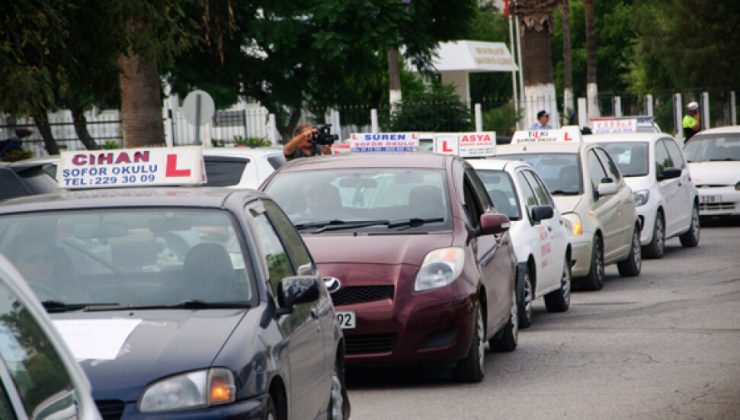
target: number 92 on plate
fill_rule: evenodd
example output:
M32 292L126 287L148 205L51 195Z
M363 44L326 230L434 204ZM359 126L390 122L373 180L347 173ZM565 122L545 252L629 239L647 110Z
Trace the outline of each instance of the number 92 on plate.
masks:
M355 311L335 311L335 318L338 325L343 329L354 329L356 326L356 316Z

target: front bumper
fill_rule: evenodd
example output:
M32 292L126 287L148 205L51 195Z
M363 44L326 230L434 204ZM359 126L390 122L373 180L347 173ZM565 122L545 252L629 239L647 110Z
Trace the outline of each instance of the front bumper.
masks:
M735 190L734 186L726 186L722 187L717 187L699 188L698 193L700 216L723 216L740 215L740 191Z
M412 293L406 296L403 290L398 290L391 299L337 306L336 311L354 310L357 317L357 328L343 330L345 341L345 358L347 365L409 365L422 364L451 365L466 356L468 352L474 327L476 296L472 283L461 277L450 285L434 290Z
M261 396L239 401L229 404L199 409L187 410L163 413L142 413L138 411L136 402L126 403L123 413L120 417L122 420L135 419L157 420L194 419L263 419L268 396L263 395ZM96 402L103 418L116 418L115 413L110 413L107 417L100 402Z
M584 233L578 237L571 236L571 248L572 246L571 259L573 264L571 268L571 273L573 277L584 277L589 273L591 265L592 251L592 235Z

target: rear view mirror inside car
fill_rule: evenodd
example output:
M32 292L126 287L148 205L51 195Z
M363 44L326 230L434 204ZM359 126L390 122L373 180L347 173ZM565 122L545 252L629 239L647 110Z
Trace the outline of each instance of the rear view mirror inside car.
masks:
M125 224L111 223L79 223L74 225L73 230L73 236L79 239L106 239L124 237L128 235L128 228Z

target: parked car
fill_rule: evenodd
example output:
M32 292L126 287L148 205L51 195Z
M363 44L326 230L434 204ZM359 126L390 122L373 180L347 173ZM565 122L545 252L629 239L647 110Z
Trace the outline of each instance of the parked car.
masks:
M0 200L4 200L17 197L56 192L58 191L57 184L53 177L46 172L47 165L45 163L36 161L32 159L27 161L19 161L10 163L4 162L0 162L0 196Z
M684 150L693 181L698 190L699 198L699 216L735 216L740 215L740 126L729 126L701 131L691 138L685 145Z
M275 170L285 163L285 157L281 148L269 147L250 148L246 147L221 147L203 149L203 153L207 178L207 186L257 189L266 178Z
M572 274L580 286L588 290L602 289L605 276L604 267L615 262L622 276L638 276L641 270L640 223L636 213L632 191L624 181L617 166L603 148L595 144L584 143L570 133L567 141L521 143L499 146L497 152L501 158L523 160L532 165L548 187L571 235L572 253ZM543 138L565 137L555 134L556 130L536 133Z
M533 302L536 298L543 297L547 310L551 312L563 312L568 310L570 302L571 280L571 248L569 242L569 234L547 187L530 165L524 162L498 159L471 159L469 162L481 179L497 210L507 215L511 221L510 236L517 262L517 291L520 328L526 328L532 323Z
M494 350L509 351L516 349L518 333L517 301L514 288L515 263L508 233L509 219L494 209L483 184L468 163L457 157L415 153L401 154L352 154L301 159L284 164L262 187L281 205L304 238L322 273L337 278L332 296L345 335L347 363L353 365L386 365L423 364L455 366L456 378L465 381L480 381L485 373L483 361L486 341Z
M678 236L683 247L696 247L700 239L698 192L692 181L687 164L676 141L665 133L615 133L584 136L584 141L597 144L604 148L618 167L626 182L632 188L637 213L642 225L641 237L642 253L645 258L659 258L663 256L666 240Z
M0 419L68 419L95 420L101 418L92 398L89 381L28 285L8 260L0 254Z

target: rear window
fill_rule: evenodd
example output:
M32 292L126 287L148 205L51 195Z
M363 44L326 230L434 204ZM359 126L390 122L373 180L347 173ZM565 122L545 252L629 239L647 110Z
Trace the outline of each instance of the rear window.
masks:
M282 166L286 161L285 156L281 154L277 155L267 157L267 160L271 167L276 170Z
M626 177L642 176L646 176L649 171L648 142L612 142L599 144L610 155L612 159L617 165L622 175Z
M517 203L517 199L513 183L510 177L506 172L498 170L476 170L476 172L483 183L497 211L507 215L512 220L519 220L521 217Z
M215 157L204 157L207 180L206 185L216 187L231 186L236 185L240 182L243 173L249 161L248 159Z
M581 170L579 160L579 155L572 153L543 153L539 154L531 153L519 154L501 155L508 159L519 160L527 162L534 167L537 173L550 190L552 195L580 195L582 191L581 174Z

